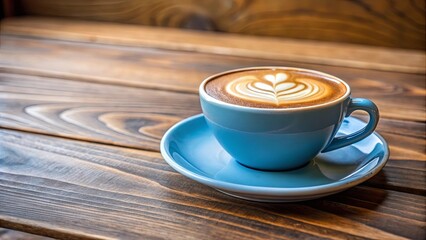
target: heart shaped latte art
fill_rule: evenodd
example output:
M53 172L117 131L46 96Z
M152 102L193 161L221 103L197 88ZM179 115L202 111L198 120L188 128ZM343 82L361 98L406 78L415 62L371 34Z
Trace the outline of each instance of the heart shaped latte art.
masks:
M289 76L284 73L278 73L274 75L270 74L264 75L261 80L257 76L249 75L237 78L226 85L226 91L231 95L238 98L255 101L279 105L288 102L294 102L317 99L322 97L324 92L324 87L317 82L315 82L302 78L289 80Z

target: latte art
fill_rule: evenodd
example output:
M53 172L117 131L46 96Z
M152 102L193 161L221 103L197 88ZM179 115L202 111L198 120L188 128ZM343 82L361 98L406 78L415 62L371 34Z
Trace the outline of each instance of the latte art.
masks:
M305 99L312 99L321 98L324 93L327 92L327 85L320 82L314 82L308 79L301 78L293 82L285 81L288 80L288 75L284 73L279 73L274 75L270 74L263 76L263 79L260 79L256 76L249 75L238 78L228 83L226 87L226 92L236 97L249 100L256 100L264 102L274 103L278 105L290 101L299 101Z
M265 69L263 70L251 70L240 72L231 73L212 80L207 83L205 88L207 93L212 96L226 102L250 107L273 108L282 108L306 106L324 103L338 98L344 95L346 88L340 81L333 79L329 79L325 76L310 72L304 72L288 69Z

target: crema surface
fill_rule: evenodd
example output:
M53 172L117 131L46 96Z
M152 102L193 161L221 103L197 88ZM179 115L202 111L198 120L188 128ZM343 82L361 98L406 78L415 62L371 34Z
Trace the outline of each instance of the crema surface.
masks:
M340 98L345 94L347 90L345 85L337 79L320 74L307 71L293 69L258 69L254 70L248 70L226 74L215 78L206 83L205 88L207 94L219 100L229 103L243 106L263 108L290 108L310 106L326 103Z

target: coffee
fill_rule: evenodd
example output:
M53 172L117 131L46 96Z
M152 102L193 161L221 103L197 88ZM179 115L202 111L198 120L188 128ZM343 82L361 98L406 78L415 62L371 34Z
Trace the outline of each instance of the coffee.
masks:
M263 108L294 108L318 105L340 99L348 90L343 82L331 76L317 72L300 69L282 68L267 68L261 69L244 70L220 75L208 81L205 85L205 90L207 94L214 98L227 103L248 107Z

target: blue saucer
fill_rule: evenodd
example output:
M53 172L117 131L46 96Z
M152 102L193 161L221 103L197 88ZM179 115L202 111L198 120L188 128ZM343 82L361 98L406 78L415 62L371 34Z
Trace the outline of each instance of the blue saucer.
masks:
M168 164L182 174L194 180L232 196L249 200L268 202L283 202L300 201L322 197L342 191L368 180L380 171L387 162L389 155L388 145L380 135L375 133L361 141L346 147L319 155L307 165L296 170L275 172L261 171L248 168L235 161L218 143L206 123L203 115L199 114L184 120L178 123L166 132L161 142L161 153ZM338 135L344 135L355 131L365 126L364 122L352 117L348 117L343 122Z

